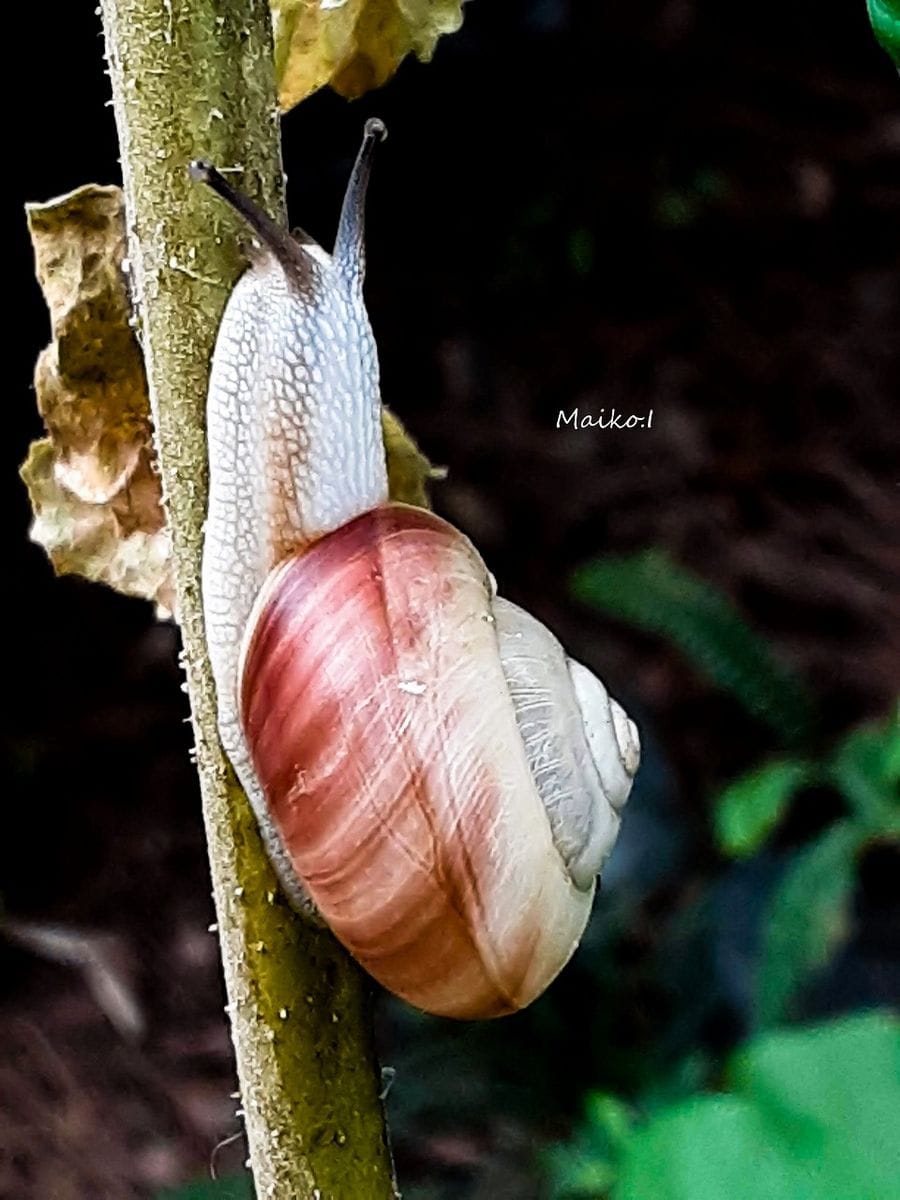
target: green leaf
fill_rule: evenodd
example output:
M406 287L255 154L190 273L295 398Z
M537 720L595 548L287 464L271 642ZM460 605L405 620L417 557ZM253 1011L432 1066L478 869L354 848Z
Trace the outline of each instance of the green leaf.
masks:
M382 433L386 454L390 500L425 508L430 507L427 486L430 480L443 478L447 472L433 466L419 448L397 416L387 408L382 408Z
M613 1194L614 1200L742 1200L807 1200L798 1169L775 1148L759 1112L738 1096L696 1097L657 1117L636 1134Z
M753 1102L773 1132L780 1136L805 1171L819 1178L825 1196L879 1200L900 1196L900 1022L887 1013L868 1013L798 1030L782 1031L763 1037L733 1058L729 1074L733 1088Z
M900 0L867 0L870 20L877 39L900 69Z
M900 724L893 716L889 721L879 725L863 727L852 732L839 747L829 765L829 772L837 788L846 796L854 810L872 835L900 834Z
M898 1022L883 1014L868 1014L821 1026L766 1035L736 1057L731 1068L733 1095L696 1097L656 1116L630 1138L613 1200L870 1200L898 1200L900 1192L900 1048Z
M764 1028L772 1026L786 1017L799 991L813 974L825 966L849 933L850 907L855 881L855 857L866 835L857 823L847 820L833 825L819 838L796 855L770 902L757 980L756 1013L759 1024Z
M164 1191L158 1194L157 1200L254 1200L254 1191L251 1176L248 1174L212 1180L196 1181L177 1189Z
M629 1106L617 1097L609 1093L595 1092L589 1096L586 1107L588 1122L595 1139L599 1138L613 1156L620 1152L628 1142L633 1126L633 1114Z
M569 1200L582 1197L591 1198L606 1196L615 1180L617 1172L614 1165L576 1145L551 1151L548 1157L548 1169L552 1181L550 1194L556 1200Z
M748 710L775 730L785 744L792 744L809 734L813 723L812 703L803 683L777 660L767 642L748 626L730 600L706 582L689 573L658 550L648 550L631 556L600 558L579 569L573 577L573 594L595 607L644 630L663 635L721 687L731 692Z
M812 764L798 759L784 759L771 762L736 779L721 792L714 805L713 816L717 842L723 852L736 858L748 857L759 848L781 819L794 793L815 777L816 771Z
M562 1147L554 1147L547 1156L547 1166L553 1182L553 1196L558 1197L594 1197L606 1195L617 1175L617 1164L630 1139L634 1120L632 1110L622 1100L608 1093L594 1092L587 1098L585 1119L574 1142Z

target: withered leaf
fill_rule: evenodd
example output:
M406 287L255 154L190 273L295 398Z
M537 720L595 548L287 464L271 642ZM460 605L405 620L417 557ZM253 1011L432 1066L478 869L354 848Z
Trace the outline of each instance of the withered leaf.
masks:
M276 69L281 108L287 110L327 83L341 95L352 99L387 82L405 56L412 51L422 61L430 61L440 35L457 31L463 22L462 0L270 0L274 20Z
M30 537L45 549L58 573L77 573L128 594L153 600L164 613L174 606L168 543L153 455L148 395L141 352L131 324L131 307L124 275L125 235L124 205L120 188L89 185L47 203L28 205L26 212L36 260L36 272L50 310L52 341L39 355L35 372L36 399L49 436L33 444L21 472L35 515Z
M429 507L427 485L429 481L444 478L446 473L445 469L433 466L421 451L393 412L385 408L382 412L382 431L386 452L390 496L394 500L421 507Z

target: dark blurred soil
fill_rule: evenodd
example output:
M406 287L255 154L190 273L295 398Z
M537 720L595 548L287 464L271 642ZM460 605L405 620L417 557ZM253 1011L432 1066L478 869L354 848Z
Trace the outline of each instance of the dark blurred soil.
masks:
M332 235L340 191L364 116L377 111L392 129L372 187L369 294L388 399L449 478L434 489L434 505L473 536L507 595L534 610L634 710L661 753L678 819L696 840L687 872L664 904L676 904L713 862L702 832L710 790L773 749L773 740L666 645L579 608L566 592L570 570L594 554L658 546L726 592L818 695L828 736L889 712L900 676L900 502L900 86L866 26L865 6L767 0L741 10L709 0L472 2L462 34L443 45L430 68L407 63L392 86L354 107L322 94L285 122L292 216L324 240ZM147 607L73 580L57 581L26 536L28 512L14 471L37 427L28 390L31 362L47 337L21 219L14 218L14 288L23 294L3 469L5 557L15 583L7 623L10 708L0 739L6 824L0 847L0 894L6 914L27 927L24 940L0 942L0 1196L16 1200L127 1200L208 1172L241 1168L240 1132L197 798L173 628L155 624ZM67 6L51 41L41 32L56 97L30 115L34 145L22 164L23 199L42 199L89 179L114 180L116 151L92 7ZM445 1126L424 1103L416 1121L394 1130L401 1177L427 1196L530 1197L535 1187L523 1165L533 1131L520 1118L491 1109L467 1126ZM556 429L558 413L585 412L655 413L652 430ZM640 979L653 939L652 920L620 962L638 1012L655 1013ZM400 1054L405 1018L388 1009L378 1019L387 1063ZM539 1115L542 1130L563 1134L581 1096ZM27 929L78 936L37 954ZM436 1092L461 1059L433 1063Z

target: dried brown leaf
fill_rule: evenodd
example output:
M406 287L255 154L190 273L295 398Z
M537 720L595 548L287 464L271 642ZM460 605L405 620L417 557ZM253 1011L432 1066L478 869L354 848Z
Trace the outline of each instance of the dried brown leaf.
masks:
M148 394L140 348L131 325L131 306L124 274L125 228L123 196L119 188L89 185L45 204L28 205L26 212L36 258L36 272L50 310L52 341L38 357L35 373L36 400L49 437L33 444L21 472L36 515L30 536L45 549L58 573L74 573L155 602L161 610L172 611L173 595L169 564L169 545L153 456Z
M281 108L287 110L327 83L343 96L353 99L387 81L410 51L422 61L430 61L440 35L457 31L463 22L462 0L270 0L274 20L276 67Z

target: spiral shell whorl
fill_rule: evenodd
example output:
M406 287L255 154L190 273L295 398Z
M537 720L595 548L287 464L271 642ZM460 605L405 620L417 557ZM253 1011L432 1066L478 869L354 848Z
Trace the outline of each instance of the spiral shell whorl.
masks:
M627 798L640 756L637 729L591 671L568 657L554 635L531 614L498 596L493 603L501 662L534 782L550 822L554 843L577 887L591 889L618 836L621 808Z
M627 799L640 762L640 741L637 727L620 706L607 692L601 681L579 662L568 658L569 672L580 709L589 747L607 800L616 811L621 810Z

